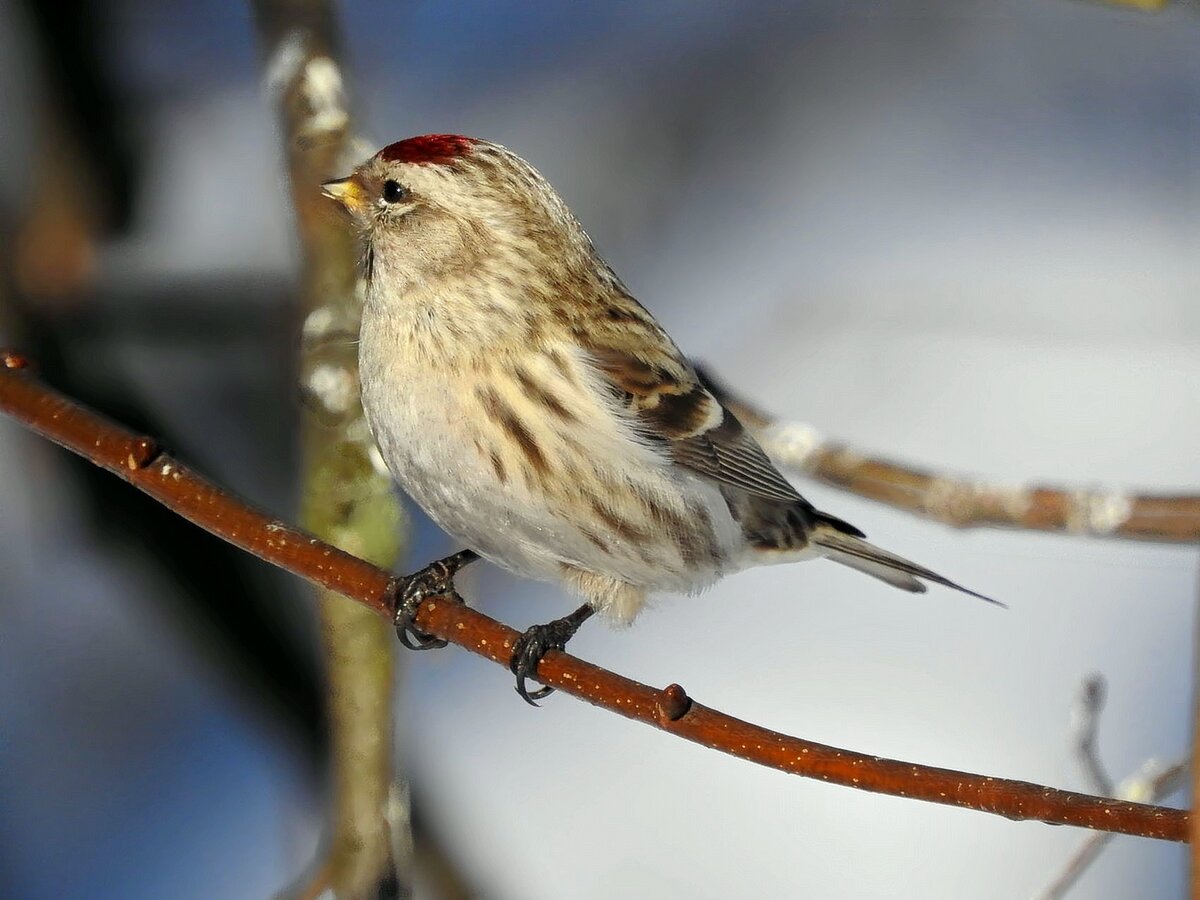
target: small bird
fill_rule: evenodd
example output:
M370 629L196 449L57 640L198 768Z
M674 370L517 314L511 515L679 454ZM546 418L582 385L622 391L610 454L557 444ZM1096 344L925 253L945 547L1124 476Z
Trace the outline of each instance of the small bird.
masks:
M635 299L602 257L560 196L530 164L500 145L459 135L434 134L410 138L385 147L344 178L323 184L323 192L346 207L363 240L366 289L359 354L363 409L371 431L394 478L440 527L471 548L426 569L396 602L400 638L418 649L439 643L413 629L413 614L426 595L446 592L456 569L480 555L517 574L564 585L586 602L571 615L526 630L513 652L518 694L531 704L551 690L529 691L526 683L547 651L561 648L594 612L618 624L630 624L654 592L697 593L728 574L754 566L826 557L910 592L925 592L921 578L990 601L935 572L869 544L856 526L813 508L777 470L757 442L724 406L653 316Z

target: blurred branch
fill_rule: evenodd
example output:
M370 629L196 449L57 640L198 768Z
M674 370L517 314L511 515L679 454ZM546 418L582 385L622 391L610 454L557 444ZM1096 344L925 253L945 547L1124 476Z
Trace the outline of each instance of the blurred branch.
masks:
M1119 799L1145 803L1156 803L1176 792L1183 784L1188 768L1187 762L1182 760L1166 766L1151 759L1141 770L1121 785L1116 795ZM1061 900L1075 884L1079 878L1098 857L1114 836L1112 832L1096 832L1086 837L1067 861L1062 871L1055 880L1036 896L1037 900Z
M319 183L337 173L353 153L350 111L338 52L335 14L330 0L256 0L253 5L268 87L279 106L284 145L303 260L301 291L305 317L299 375L308 400L302 425L304 464L301 521L304 528L342 549L390 568L401 550L401 511L388 480L371 463L371 443L358 400L356 344L335 337L359 331L358 250L354 237L338 224L318 192ZM328 589L318 596L326 656L333 758L334 810L328 859L301 894L314 896L329 888L342 899L411 893L412 843L406 790L396 764L393 644L387 624Z
M817 430L806 424L781 421L734 394L704 371L703 378L728 407L753 432L772 459L785 468L857 495L959 528L996 527L1174 543L1200 541L1200 495L1131 494L1116 490L1062 486L999 485L893 462L824 438Z
M538 666L538 680L565 693L682 738L778 770L858 789L978 810L1017 820L1037 820L1175 841L1189 840L1188 811L1078 794L1029 783L977 775L865 755L774 732L694 703L677 684L658 691L560 652L550 652ZM203 528L257 556L332 591L348 596L387 621L393 614L388 598L397 583L388 572L256 511L159 451L153 440L117 426L40 384L25 372L26 362L14 353L0 357L0 409L30 429L119 476ZM434 597L420 606L415 623L424 632L440 637L507 668L517 632L458 602Z
M1102 675L1093 674L1084 679L1072 716L1073 742L1090 791L1099 796L1111 796L1113 791L1112 783L1099 757L1097 741L1100 714L1104 706L1106 695L1106 685Z
M31 204L19 223L11 245L13 285L18 292L44 305L64 306L80 303L79 296L93 279L95 271L97 238L101 230L98 189L89 176L82 148L70 141L65 130L54 118L52 108L41 109L38 149L33 176L35 202Z
M1147 12L1158 12L1165 8L1168 4L1168 0L1101 0L1101 2L1111 5L1119 6L1130 7Z
M1093 792L1105 796L1113 795L1112 784L1100 760L1097 745L1099 718L1105 702L1106 685L1102 676L1094 674L1084 680L1072 717L1073 742L1084 774ZM1114 796L1132 802L1155 803L1168 797L1182 786L1188 765L1185 759L1165 766L1152 758L1143 765L1140 770L1119 785ZM1037 900L1061 900L1106 847L1113 835L1106 832L1098 832L1085 838L1067 860L1061 872L1043 891L1036 895Z
M1103 708L1106 687L1102 676L1092 675L1085 679L1072 716L1073 741L1082 769L1092 788L1097 794L1108 796L1113 794L1112 785L1099 759L1096 738L1100 714ZM1140 770L1121 783L1114 794L1117 798L1132 802L1157 803L1182 788L1188 768L1187 760L1182 760L1166 765L1152 759L1143 764ZM1098 832L1085 838L1067 860L1061 872L1044 890L1035 895L1037 900L1061 900L1107 846L1113 835L1108 832Z

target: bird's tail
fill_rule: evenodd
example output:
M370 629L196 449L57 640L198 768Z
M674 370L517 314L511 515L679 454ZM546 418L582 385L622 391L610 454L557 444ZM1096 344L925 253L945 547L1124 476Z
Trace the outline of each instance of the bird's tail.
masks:
M926 592L927 587L920 579L941 585L1000 606L1004 604L962 586L920 565L872 545L860 536L842 529L846 524L833 517L816 512L818 518L808 539L821 549L822 554L830 559L888 583L903 590L916 593Z

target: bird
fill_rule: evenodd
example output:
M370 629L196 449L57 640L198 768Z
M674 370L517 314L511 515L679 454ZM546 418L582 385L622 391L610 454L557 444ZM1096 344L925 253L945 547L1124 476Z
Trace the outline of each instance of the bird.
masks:
M480 556L518 575L562 585L584 601L572 614L525 630L513 648L511 667L520 697L534 705L552 689L527 687L545 653L563 649L583 622L595 615L628 626L656 592L695 594L740 569L824 557L914 594L932 583L995 603L931 570L873 545L855 525L817 509L800 495L649 311L628 291L555 189L533 166L500 144L460 135L430 133L389 144L341 178L322 184L323 194L341 204L361 241L365 292L359 344L360 398L370 431L394 479L434 522L468 548L407 580L404 596L396 598L396 627L405 644L419 649L444 643L416 631L413 616L423 598L450 590L454 572Z

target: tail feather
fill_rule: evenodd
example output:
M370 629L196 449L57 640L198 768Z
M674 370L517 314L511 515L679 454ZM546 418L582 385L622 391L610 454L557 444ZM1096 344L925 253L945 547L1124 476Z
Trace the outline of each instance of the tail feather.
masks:
M924 567L877 547L854 535L838 529L833 522L825 519L817 524L810 535L810 540L824 551L826 557L904 590L915 593L925 592L928 588L918 578L938 584L1002 607L1003 603L964 587Z

